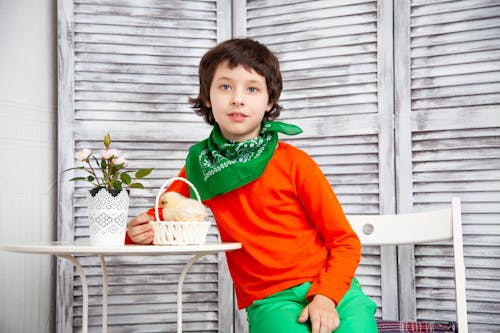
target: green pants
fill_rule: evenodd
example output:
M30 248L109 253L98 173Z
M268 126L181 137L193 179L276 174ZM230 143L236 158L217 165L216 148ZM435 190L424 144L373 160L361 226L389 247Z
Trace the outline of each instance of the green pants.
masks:
M310 322L304 323L298 323L298 317L308 302L305 297L311 285L310 281L302 284L272 295L264 299L256 301L250 306L247 309L249 328L250 333L310 333L311 329ZM346 293L337 307L340 320L340 325L335 331L335 333L373 333L377 332L377 327L374 315L376 308L376 304L367 296L363 292L357 279L353 279L350 288Z

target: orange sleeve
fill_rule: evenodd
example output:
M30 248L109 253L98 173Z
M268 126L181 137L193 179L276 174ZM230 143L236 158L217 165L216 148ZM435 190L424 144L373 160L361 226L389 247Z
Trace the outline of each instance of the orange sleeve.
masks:
M300 201L319 233L328 251L328 258L326 264L319 274L313 281L307 297L310 302L315 294L321 294L330 298L338 304L345 293L349 288L360 260L361 254L361 247L358 237L352 229L337 198L328 181L316 163L308 157L300 161L296 177L297 191Z

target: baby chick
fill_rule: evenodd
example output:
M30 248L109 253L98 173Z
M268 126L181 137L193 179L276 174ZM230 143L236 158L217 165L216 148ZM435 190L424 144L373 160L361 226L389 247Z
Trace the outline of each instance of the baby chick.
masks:
M198 201L184 196L176 192L170 191L163 194L160 198L159 207L163 207L163 219L166 221L204 221L208 215L207 211L204 205Z

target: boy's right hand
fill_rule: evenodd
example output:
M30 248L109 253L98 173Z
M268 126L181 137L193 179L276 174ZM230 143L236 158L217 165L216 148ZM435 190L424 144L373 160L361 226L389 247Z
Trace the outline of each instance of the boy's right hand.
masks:
M130 238L134 243L144 245L151 244L154 239L154 234L151 226L148 221L154 221L154 218L146 213L143 213L135 218L128 222L127 227L127 231Z

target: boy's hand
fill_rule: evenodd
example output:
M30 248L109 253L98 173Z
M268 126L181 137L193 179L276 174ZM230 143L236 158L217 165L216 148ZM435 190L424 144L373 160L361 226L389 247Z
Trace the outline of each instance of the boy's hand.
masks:
M311 323L312 333L330 333L337 329L340 324L340 320L336 308L335 303L329 298L318 293L309 304L303 310L298 319L299 322L304 323L309 319Z
M148 222L154 220L154 218L146 213L143 213L135 218L128 222L127 227L127 231L129 236L134 243L139 244L145 245L153 243L154 238L154 234L151 226Z

